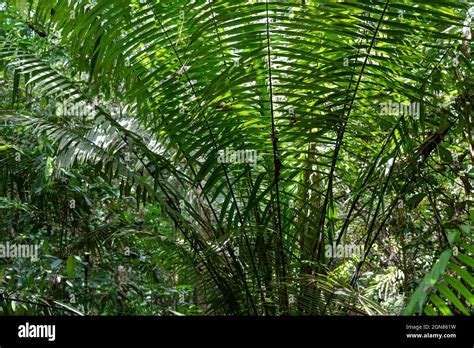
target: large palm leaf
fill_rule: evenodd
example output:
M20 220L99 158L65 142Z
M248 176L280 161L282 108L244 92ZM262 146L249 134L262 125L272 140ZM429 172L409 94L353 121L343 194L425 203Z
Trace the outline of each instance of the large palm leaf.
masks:
M33 76L29 82L52 97L89 102L94 94L113 104L127 105L128 114L117 119L103 107L96 107L92 119L80 126L42 119L30 114L30 118L57 139L64 153L59 161L93 160L105 168L120 172L123 185L130 183L163 203L178 229L182 231L228 305L232 313L289 313L288 280L325 272L324 244L343 241L355 220L362 218L368 220L365 234L366 256L398 201L405 199L418 178L417 173L442 139L419 136L419 126L445 136L465 114L461 107L437 108L445 92L436 73L440 65L448 64L459 40L467 38L463 25L468 8L457 1L366 1L324 2L304 1L113 1L36 1L35 25L59 33L80 76L61 76L24 52L15 58L17 71ZM416 102L423 106L419 120L406 115L381 115L381 104L389 101ZM227 149L258 151L258 165L219 163L219 151ZM120 159L121 151L130 151L135 158L134 165L125 167ZM6 57L18 51L13 42L4 40L2 51ZM297 287L304 297L313 296L303 280ZM72 78L89 82L81 89L74 85ZM353 285L363 265L364 258L353 273ZM96 139L106 136L111 141L98 144ZM465 89L457 95L473 99ZM300 310L311 313L315 310L306 308L299 303ZM345 219L339 219L339 209L346 213ZM80 149L71 155L72 143ZM176 183L165 181L169 175ZM397 185L403 176L405 185Z

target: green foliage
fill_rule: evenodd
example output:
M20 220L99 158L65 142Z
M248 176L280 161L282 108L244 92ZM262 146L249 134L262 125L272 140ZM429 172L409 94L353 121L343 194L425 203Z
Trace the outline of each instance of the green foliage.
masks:
M41 246L41 260L0 260L0 292L11 301L1 301L2 313L54 314L58 313L179 315L398 314L411 294L404 314L472 314L472 216L473 143L471 29L472 6L457 0L431 1L235 1L38 0L0 2L0 80L0 241L27 241ZM326 256L326 245L362 246L363 255ZM237 151L257 154L251 159L223 156ZM32 300L19 305L15 300Z
M460 237L459 232L453 232L453 237L450 241L454 248L443 252L431 271L424 278L414 293L404 313L410 315L416 312L428 315L449 315L458 314L471 315L474 304L474 294L471 292L474 287L474 279L472 275L474 271L474 260L473 256L474 249L472 246L474 241L469 226L464 226L460 229L463 233Z

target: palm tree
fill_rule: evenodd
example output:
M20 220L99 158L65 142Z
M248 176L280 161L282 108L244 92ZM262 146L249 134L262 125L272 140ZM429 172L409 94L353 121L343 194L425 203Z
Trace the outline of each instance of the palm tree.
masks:
M401 203L416 206L426 197L426 174L438 157L445 159L452 155L443 141L454 134L462 138L455 145L471 149L459 164L473 163L472 122L471 34L469 4L453 0L439 2L403 0L331 1L142 0L98 1L37 0L23 3L23 23L30 23L29 33L36 38L26 44L5 32L0 41L0 58L10 67L13 92L12 106L1 112L13 122L26 124L53 139L58 148L53 160L56 168L74 168L81 162L91 162L116 185L135 193L137 202L158 201L177 231L177 243L182 238L188 246L203 302L209 304L208 312L240 315L386 313L379 305L368 299L358 285L368 262L372 262L374 246L390 239L390 224ZM465 284L473 285L465 269L472 269L472 251L464 243L462 257L441 255L444 265L451 259L455 272L450 283L459 294L438 289L449 301L462 295L461 312L472 312L472 294ZM350 261L334 259L326 247L351 244L363 246L363 253ZM32 105L19 106L18 96L32 93L43 110L50 103L50 111L39 113ZM435 302L430 312L444 314L443 300ZM454 248L454 241L439 239L440 250ZM459 227L466 225L470 215L458 212ZM427 219L437 222L436 200L432 200L433 212ZM341 264L350 269L341 276ZM422 311L426 298L420 300Z

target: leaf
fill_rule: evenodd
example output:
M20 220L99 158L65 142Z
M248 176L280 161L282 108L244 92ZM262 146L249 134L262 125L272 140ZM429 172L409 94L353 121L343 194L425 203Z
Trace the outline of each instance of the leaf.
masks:
M435 288L444 296L457 308L465 315L469 315L469 311L466 308L456 296L446 285L442 284L437 284Z
M72 255L68 257L66 267L68 277L71 278L74 276L75 264L75 259Z
M418 193L411 197L407 202L407 206L412 209L416 208L419 205L426 195L425 193Z
M12 148L12 146L10 145L4 145L0 146L0 151L2 151L7 150Z
M456 257L457 259L461 261L466 265L472 268L474 268L474 259L469 256L466 254L458 254Z
M464 269L453 263L451 263L450 262L449 267L457 273L471 288L474 288L474 277L471 275Z
M54 301L54 303L60 306L65 308L74 313L79 315L80 316L85 316L85 313L84 313L77 309L68 305L58 301Z
M468 301L471 305L472 306L474 306L474 294L470 293L468 289L457 279L454 277L449 276L445 275L444 280L454 289Z
M460 225L459 228L462 232L469 236L471 236L471 227L468 225Z
M166 309L173 314L177 316L185 316L185 314L179 312L171 309L170 308Z
M448 232L447 236L449 244L453 244L455 240L458 235L458 232L456 231L452 232Z
M438 314L435 310L431 304L427 304L424 311L426 315L431 316L437 316Z
M446 209L447 215L449 219L452 219L454 215L455 211L454 207L450 206L449 205Z
M450 151L445 147L440 145L438 148L441 161L449 164L453 163L453 157Z
M429 298L431 302L435 305L437 309L441 311L442 314L450 316L454 314L452 312L449 308L440 297L433 293L432 293Z
M50 267L52 268L50 269L54 269L52 270L56 269L62 264L63 260L61 259L56 259L56 260L52 262Z
M423 312L423 307L427 298L428 294L425 290L434 286L438 280L440 276L444 273L448 264L452 254L452 250L445 250L440 256L438 260L432 269L423 279L418 287L415 291L411 298L403 313L405 315L411 315L418 311L419 313Z

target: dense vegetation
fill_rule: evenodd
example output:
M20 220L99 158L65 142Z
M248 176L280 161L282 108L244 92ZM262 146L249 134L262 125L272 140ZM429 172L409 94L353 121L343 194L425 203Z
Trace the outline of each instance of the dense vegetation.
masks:
M38 258L0 257L0 314L174 315L444 315L473 314L474 305L473 181L474 173L474 89L472 69L472 4L459 0L355 0L341 1L303 0L113 0L0 0L0 244L38 246Z

